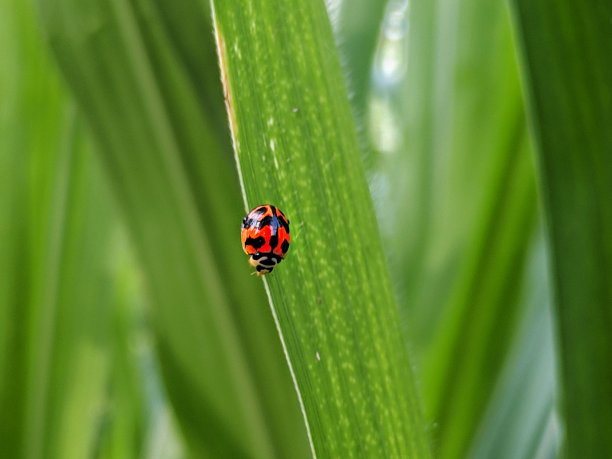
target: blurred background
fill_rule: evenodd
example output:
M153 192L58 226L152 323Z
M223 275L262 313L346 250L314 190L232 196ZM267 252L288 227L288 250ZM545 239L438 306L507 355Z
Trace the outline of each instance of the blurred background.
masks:
M302 422L261 284L251 277L237 240L243 210L227 126L207 2L148 0L81 1L57 0L46 2L0 0L0 456L14 458L309 457ZM327 5L355 114L369 183L427 422L436 457L515 458L556 457L562 430L556 411L555 350L553 345L545 242L510 15L505 3L480 0L396 1L330 0ZM260 392L266 402L263 418L276 439L273 446L259 444L260 424L225 404L228 384L242 370L251 375L237 390L245 396L235 406L248 406L251 391ZM202 265L190 253L201 249L180 243L184 235L196 232L218 263ZM193 220L182 221L175 211L176 202L194 204Z

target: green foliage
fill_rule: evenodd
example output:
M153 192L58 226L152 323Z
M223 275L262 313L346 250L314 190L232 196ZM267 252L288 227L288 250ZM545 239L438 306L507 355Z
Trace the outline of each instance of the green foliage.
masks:
M612 92L611 29L612 5L605 1L582 3L514 0L516 20L525 60L525 83L530 102L531 114L537 147L542 196L547 218L560 352L564 420L566 428L566 452L569 457L606 457L612 455L612 343L610 336L612 321L612 176Z
M479 0L391 1L215 0L215 29L208 2L148 0L56 0L31 2L0 0L0 440L3 455L11 458L292 457L426 457L463 458L604 457L612 455L611 325L612 283L612 120L611 7L603 0L584 3L512 0L515 32L504 4ZM244 209L266 201L279 206L291 219L292 243L286 261L262 280L252 275L237 238Z
M219 83L202 91L200 76L216 70L209 23L205 9L195 3L170 5L163 2L110 2L61 0L41 3L44 23L61 67L98 142L100 158L111 181L112 190L120 206L145 275L151 297L152 321L158 354L166 388L192 453L196 456L218 456L222 454L258 457L300 457L304 432L270 317L266 313L263 291L256 279L251 278L236 240L242 211L230 157L222 149L225 131L217 132L208 120L214 112L209 101ZM203 50L194 63L192 43L199 42Z
M357 144L357 137L329 24L323 4L312 3L244 1L240 10L225 2L215 2L215 25L228 111L247 207L268 202L279 205L291 220L294 241L287 261L266 279L270 292L270 300L296 381L315 454L324 457L426 457L428 453L408 360L399 331L397 309L390 285Z
M446 2L422 2L415 4L409 14L413 28L406 54L406 73L399 94L403 142L381 159L381 169L392 185L382 203L383 221L390 215L407 233L390 230L388 240L397 284L402 286L402 310L405 315L408 332L421 348L422 388L428 420L437 423L438 455L442 457L461 457L465 456L496 385L497 379L511 345L517 318L522 310L521 285L535 220L535 184L529 153L516 64L507 12L503 4L476 0L464 0L460 6L445 8ZM423 53L423 43L432 43L433 52Z
M535 187L508 14L502 4L473 0L465 0L453 7L445 1L412 3L410 9L401 6L389 13L374 72L372 132L379 150L378 166L372 178L380 220L388 223L382 228L409 340L414 344L419 363L426 413L433 430L438 457L465 457L469 451L480 451L488 440L479 434L490 403L499 398L500 387L511 390L521 368L504 368L515 342L517 324L531 296L526 289L526 261L533 244L536 210ZM517 444L534 442L529 432L522 431L511 420L488 415L488 419L509 429L516 427ZM551 385L539 385L541 396L550 399ZM391 65L388 59L399 54L399 62ZM545 303L539 301L538 308L544 312ZM534 272L541 273L541 262Z
M3 0L0 4L0 52L3 64L0 68L0 86L2 105L0 119L0 268L2 275L0 303L0 438L5 457L82 457L88 454L99 420L103 416L106 393L104 382L110 368L110 361L104 350L108 345L109 308L112 304L104 251L107 246L110 225L106 219L110 214L108 194L92 195L91 190L100 186L101 177L83 140L82 130L75 119L74 108L62 92L45 48L39 37L30 3Z

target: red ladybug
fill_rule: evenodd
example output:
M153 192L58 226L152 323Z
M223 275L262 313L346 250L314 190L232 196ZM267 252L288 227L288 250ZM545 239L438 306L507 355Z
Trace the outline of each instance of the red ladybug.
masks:
M243 249L247 255L250 255L249 262L255 268L259 276L270 273L278 263L283 260L289 248L290 240L289 220L279 209L271 205L267 204L258 206L251 210L242 221L241 237Z

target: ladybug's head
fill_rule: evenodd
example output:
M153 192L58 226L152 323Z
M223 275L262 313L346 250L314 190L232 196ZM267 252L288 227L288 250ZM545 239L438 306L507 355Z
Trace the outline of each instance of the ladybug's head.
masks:
M283 258L271 253L262 253L258 252L250 256L249 262L252 266L256 268L256 272L258 276L261 276L269 273L273 270L276 265L282 261Z

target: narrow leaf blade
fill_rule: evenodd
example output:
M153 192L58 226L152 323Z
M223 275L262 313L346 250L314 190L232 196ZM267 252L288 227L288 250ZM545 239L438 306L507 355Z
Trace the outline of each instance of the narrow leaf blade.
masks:
M315 454L321 457L427 457L428 453L407 355L399 332L398 317L379 240L378 231L358 149L356 133L328 19L323 1L242 1L239 8L227 2L215 1L215 24L228 110L247 207L269 202L280 207L292 223L292 245L286 260L264 281L269 285L271 302L294 374Z
M560 360L567 456L572 457L604 457L612 454L612 365L612 340L609 335L612 324L612 134L612 91L609 84L612 79L612 24L612 4L606 1L580 2L565 2L513 0L518 37L522 44L525 84L537 146L541 192L547 216Z

